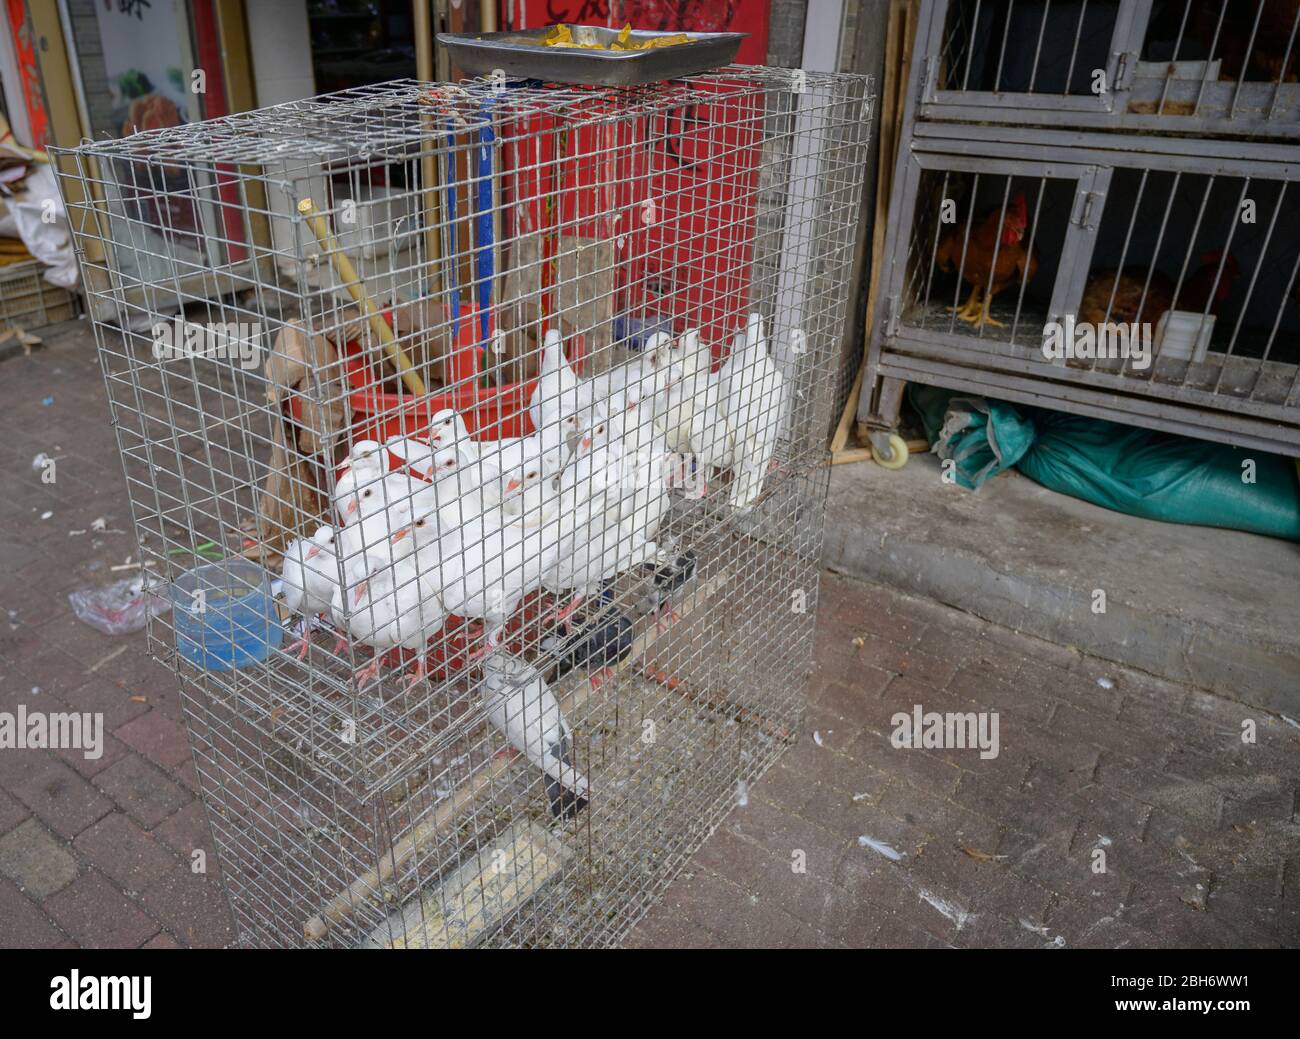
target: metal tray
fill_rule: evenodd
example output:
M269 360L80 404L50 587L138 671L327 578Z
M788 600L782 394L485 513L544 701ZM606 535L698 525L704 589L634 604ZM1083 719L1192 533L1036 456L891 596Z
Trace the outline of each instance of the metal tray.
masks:
M513 32L475 33L438 33L437 40L448 50L454 64L472 75L487 75L500 68L508 76L586 85L630 86L683 77L730 64L748 33L685 33L691 42L650 50L628 52L547 47L541 41L552 27ZM620 30L602 27L571 26L576 41L608 45L617 38ZM634 30L630 38L638 40L678 34L670 32Z

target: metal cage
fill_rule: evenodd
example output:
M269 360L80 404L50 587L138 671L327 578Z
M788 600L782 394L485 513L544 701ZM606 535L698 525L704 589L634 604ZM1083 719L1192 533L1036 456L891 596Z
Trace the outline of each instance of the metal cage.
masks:
M740 67L646 87L598 90L495 79L457 84L392 83L62 151L63 177L146 572L173 609L150 621L149 651L178 672L194 756L241 942L249 945L594 945L615 943L796 730L811 647L826 488L825 433L832 419L873 97L862 77Z
M1274 138L1300 135L1300 87L1295 78L1300 59L1300 10L1293 0L1084 0L922 0L914 89L921 119L1023 124L1027 115L1089 128L1176 132L1201 135L1250 133Z
M1193 25L1236 26L1247 7L1265 24L1275 13L1266 1L1233 6L1189 3L1032 4L986 5L954 1L923 4L891 207L891 220L864 385L859 416L882 452L898 416L904 382L914 381L1289 454L1300 454L1300 197L1294 145L1278 143L1300 127L1293 100L1291 35L1257 40L1263 50L1236 55L1232 83L1222 60L1202 58L1196 105L1141 113L1134 85L1114 68L1145 53L1185 55ZM1161 97L1183 97L1189 66L1172 58L1159 79ZM1255 80L1267 48L1281 48L1273 83ZM1096 92L1078 71L1096 67L1100 83L1120 83L1124 89Z

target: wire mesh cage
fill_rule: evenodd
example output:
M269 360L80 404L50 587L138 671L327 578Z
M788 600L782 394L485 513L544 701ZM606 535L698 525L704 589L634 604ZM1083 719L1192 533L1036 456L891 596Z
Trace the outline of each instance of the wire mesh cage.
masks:
M178 672L196 762L242 942L404 946L615 943L735 799L793 737L811 650L830 426L873 99L868 78L741 67L635 89L578 88L494 79L457 84L392 83L64 151L64 182L146 571L173 609L150 622L150 650Z

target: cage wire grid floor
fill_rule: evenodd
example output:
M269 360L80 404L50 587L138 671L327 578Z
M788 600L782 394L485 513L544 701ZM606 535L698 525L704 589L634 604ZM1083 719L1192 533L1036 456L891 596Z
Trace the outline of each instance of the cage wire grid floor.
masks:
M709 553L682 599L683 624L650 640L609 683L593 690L580 669L553 686L574 728L575 763L592 781L592 802L573 821L552 826L542 779L517 761L501 769L502 740L480 721L411 773L368 799L355 799L250 725L234 744L220 736L230 726L217 703L204 707L187 695L200 782L223 793L210 817L223 863L228 864L231 901L246 944L301 944L303 923L345 893L343 910L311 944L404 946L617 944L756 778L774 762L799 729L816 597L821 525L812 514L798 545L788 548L734 534L732 550ZM438 903L436 891L471 856L524 818L549 831L570 856L560 867L533 868L537 849L529 846L521 872L536 889L521 905L513 892L478 891L467 905ZM775 615L767 609L772 593L807 590L806 609ZM458 768L462 786L468 781L479 788L474 805L492 805L489 814L458 801L448 770ZM786 480L769 492L775 498L809 494L807 478ZM378 863L395 863L390 876L347 890ZM740 576L760 568L779 588L756 588ZM458 809L436 833L422 828L446 808ZM268 779L261 785L247 783L254 759ZM247 805L241 818L220 813L233 802ZM399 861L392 850L403 841L412 842ZM662 664L673 668L672 683L665 683Z

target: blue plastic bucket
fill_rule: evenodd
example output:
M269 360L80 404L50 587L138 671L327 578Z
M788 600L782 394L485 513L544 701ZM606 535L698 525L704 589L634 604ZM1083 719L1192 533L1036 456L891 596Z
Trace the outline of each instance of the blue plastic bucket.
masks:
M283 640L284 634L273 599L267 574L261 567L247 560L237 558L200 566L182 575L172 585L173 616L177 650L186 660L201 668L223 671L263 662Z

